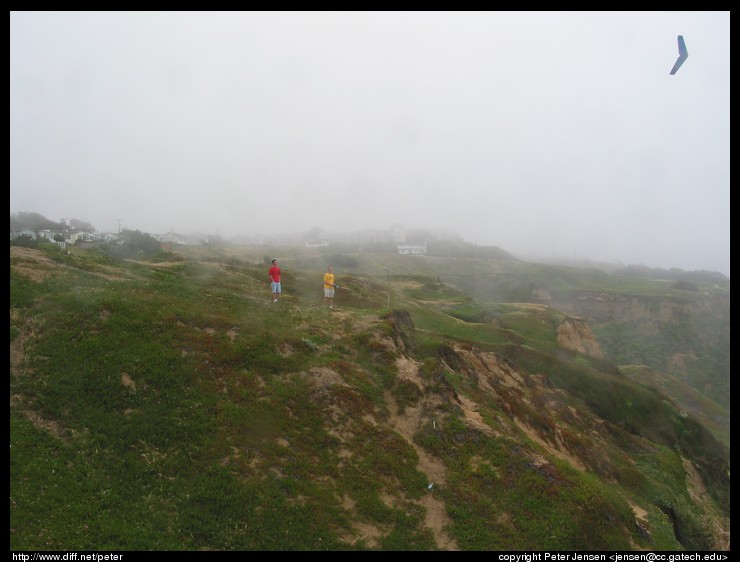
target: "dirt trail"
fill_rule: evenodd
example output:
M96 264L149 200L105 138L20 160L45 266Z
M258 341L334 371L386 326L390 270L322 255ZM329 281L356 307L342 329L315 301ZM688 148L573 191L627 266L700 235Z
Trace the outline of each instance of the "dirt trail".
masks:
M446 481L446 470L442 462L431 456L413 441L413 436L424 422L421 416L424 409L424 400L420 401L415 407L406 407L403 414L399 414L399 408L392 394L386 390L385 398L391 412L388 424L413 447L419 458L419 470L426 474L432 487L422 498L420 502L425 508L426 513L425 524L433 531L439 548L449 551L459 551L458 546L454 540L448 536L446 529L451 523L446 511L444 502L436 498L434 494L434 486L444 485ZM407 379L412 381L423 388L424 384L419 377L417 363L407 358L401 357L396 360L400 379Z

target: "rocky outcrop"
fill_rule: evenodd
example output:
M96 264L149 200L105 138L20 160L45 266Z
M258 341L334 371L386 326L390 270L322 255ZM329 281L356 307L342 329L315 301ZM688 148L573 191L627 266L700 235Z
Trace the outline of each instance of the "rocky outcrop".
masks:
M571 317L567 317L560 324L557 329L557 341L563 347L583 354L595 358L603 358L603 354L599 345L587 321L583 319Z
M682 296L672 295L631 295L600 292L581 292L555 298L547 304L570 316L585 319L597 337L604 359L616 365L644 365L676 376L729 410L729 391L730 369L729 363L730 317L729 294L693 293Z

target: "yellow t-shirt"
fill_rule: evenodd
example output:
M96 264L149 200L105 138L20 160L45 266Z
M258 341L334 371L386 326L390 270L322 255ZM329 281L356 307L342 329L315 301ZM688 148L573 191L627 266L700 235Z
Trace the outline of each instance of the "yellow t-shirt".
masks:
M324 284L324 288L329 289L327 288L332 288L334 285L334 279L335 277L333 273L327 273L329 272L325 273L323 278Z

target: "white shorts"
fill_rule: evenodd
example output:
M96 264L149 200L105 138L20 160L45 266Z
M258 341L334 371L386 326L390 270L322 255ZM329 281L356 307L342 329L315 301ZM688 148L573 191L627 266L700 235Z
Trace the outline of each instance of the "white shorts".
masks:
M333 298L334 296L334 288L324 288L324 297L327 298Z

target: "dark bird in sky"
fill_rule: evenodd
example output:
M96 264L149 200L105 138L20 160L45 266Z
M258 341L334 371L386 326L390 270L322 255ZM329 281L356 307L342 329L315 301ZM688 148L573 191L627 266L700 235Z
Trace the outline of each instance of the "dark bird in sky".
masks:
M688 57L688 53L684 39L682 35L678 35L678 45L679 55L673 67L670 72L670 75L674 75Z

